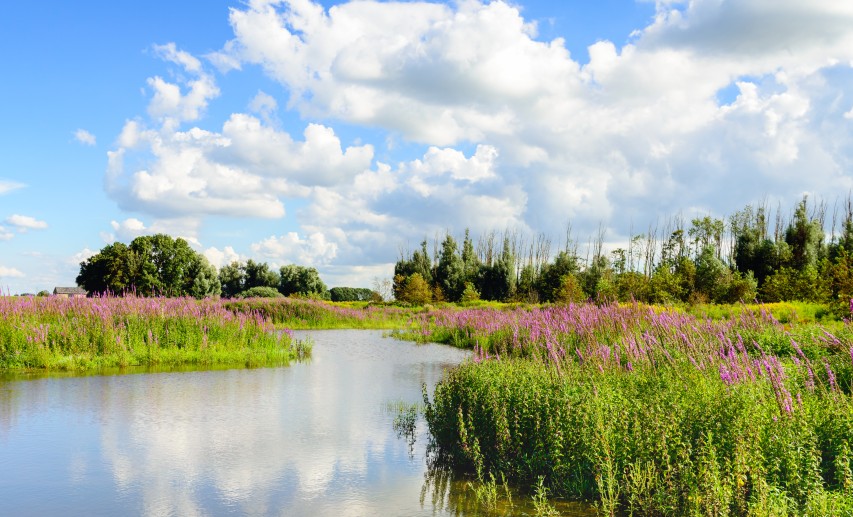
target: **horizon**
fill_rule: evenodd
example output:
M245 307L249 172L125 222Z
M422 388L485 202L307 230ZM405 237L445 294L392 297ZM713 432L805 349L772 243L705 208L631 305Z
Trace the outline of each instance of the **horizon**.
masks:
M561 235L568 222L578 236L594 236L602 225L607 243L626 242L630 233L675 215L725 217L751 203L792 208L802 197L833 202L853 189L853 6L825 0L804 4L792 0L686 1L523 2L346 2L230 1L169 3L158 0L137 6L90 3L11 4L2 40L10 70L0 89L5 102L4 163L0 170L0 288L11 295L73 285L81 262L112 242L160 232L183 238L218 267L236 260L316 267L327 286L371 287L373 278L391 278L399 249L446 231L458 237L468 227L474 235L511 229L530 234Z

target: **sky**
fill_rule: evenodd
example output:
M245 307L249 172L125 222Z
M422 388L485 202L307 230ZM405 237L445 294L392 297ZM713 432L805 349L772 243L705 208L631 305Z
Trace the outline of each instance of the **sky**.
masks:
M74 285L80 262L110 243L157 232L182 237L216 266L250 258L277 266L293 263L315 267L329 286L370 287L375 279L390 278L400 253L435 235L510 231L559 237L569 223L580 241L602 229L609 246L620 246L632 232L674 215L722 217L759 202L791 206L805 195L833 204L853 189L853 2L833 0L617 0L400 2L283 0L102 2L46 0L5 5L0 27L3 74L0 89L0 291L14 294Z

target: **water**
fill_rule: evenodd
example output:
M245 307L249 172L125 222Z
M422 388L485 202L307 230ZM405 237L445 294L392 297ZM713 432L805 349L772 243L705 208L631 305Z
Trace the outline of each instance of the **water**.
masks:
M127 375L8 377L0 383L0 515L35 515L294 515L325 516L474 514L465 481L451 481L446 489L425 475L426 425L419 417L413 447L394 430L395 405L421 402L421 383L432 388L445 370L464 360L468 353L441 345L417 345L383 337L374 331L324 331L296 333L299 338L310 335L315 343L311 361L280 368L131 374Z

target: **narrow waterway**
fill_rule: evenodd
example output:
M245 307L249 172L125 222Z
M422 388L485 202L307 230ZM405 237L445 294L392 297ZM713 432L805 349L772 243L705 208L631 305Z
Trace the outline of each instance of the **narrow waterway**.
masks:
M393 426L398 407L421 402L423 382L431 389L445 370L466 359L467 352L440 345L417 345L388 338L375 331L321 331L296 333L300 339L309 336L315 342L311 361L278 368L170 372L84 376L1 377L0 387L0 514L21 516L78 515L304 515L308 516L415 515L443 515L486 514L471 498L465 481L437 480L426 475L426 426L421 417L417 420L414 445ZM511 513L529 513L523 503ZM506 513L506 508L495 508L494 513Z

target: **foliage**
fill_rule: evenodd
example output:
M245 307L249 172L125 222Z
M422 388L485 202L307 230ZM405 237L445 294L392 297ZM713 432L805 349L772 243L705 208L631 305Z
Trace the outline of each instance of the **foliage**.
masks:
M432 293L428 284L419 273L414 273L404 280L400 282L401 286L396 298L400 301L418 305L422 305L432 300ZM397 283L396 277L394 282Z
M111 293L120 294L131 292L141 296L192 296L199 298L219 295L221 283L215 270L202 255L192 250L185 240L162 234L138 237L128 246L122 243L115 243L106 246L98 253L81 263L77 283L91 293Z
M366 301L375 300L378 295L378 293L370 289L364 288L340 287L334 287L329 290L331 301L335 302L350 301Z
M463 303L469 303L481 300L480 299L480 295L479 293L471 282L466 282L465 287L460 300Z
M239 298L278 298L283 296L276 288L267 286L256 286L247 289L236 296Z
M326 293L327 288L320 278L317 270L312 267L306 267L292 264L280 267L280 277L279 292L286 296L293 294L308 294L312 293L321 294Z

